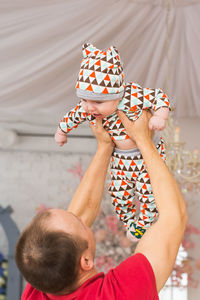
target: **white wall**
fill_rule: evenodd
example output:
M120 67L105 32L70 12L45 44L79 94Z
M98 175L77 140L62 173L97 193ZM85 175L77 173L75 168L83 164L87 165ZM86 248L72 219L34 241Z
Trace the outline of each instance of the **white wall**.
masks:
M3 207L11 205L14 210L12 216L21 231L25 227L36 213L37 208L42 204L52 207L66 208L79 182L79 176L71 173L69 169L75 169L75 166L82 166L83 171L85 171L91 160L92 156L90 153L81 154L77 153L65 153L64 149L57 152L22 151L4 150L0 150L0 202ZM0 251L7 253L7 243L4 235L0 229L1 238L0 239Z

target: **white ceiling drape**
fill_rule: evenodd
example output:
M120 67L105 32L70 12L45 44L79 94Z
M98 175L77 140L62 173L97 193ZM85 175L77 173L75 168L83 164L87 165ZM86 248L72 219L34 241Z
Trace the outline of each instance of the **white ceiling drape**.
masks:
M16 124L22 123L25 128L37 127L45 131L54 128L64 113L75 105L78 100L75 94L75 85L81 58L81 45L86 41L93 43L99 48L105 49L112 45L118 46L124 65L125 80L137 82L146 87L160 87L168 93L178 117L200 117L200 73L200 1L184 0L169 1L159 0L103 0L99 1L89 0L22 0L12 1L8 0L0 2L0 122L12 124L14 129ZM166 24L167 8L170 3L168 31ZM169 52L167 61L167 45L169 45ZM168 88L165 86L168 81Z

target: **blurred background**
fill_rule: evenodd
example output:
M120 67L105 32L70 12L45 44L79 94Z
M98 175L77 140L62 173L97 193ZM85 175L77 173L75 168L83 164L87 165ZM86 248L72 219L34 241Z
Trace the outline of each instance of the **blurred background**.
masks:
M200 140L200 21L200 0L194 0L59 0L22 0L10 1L1 0L0 6L0 222L0 299L18 300L22 289L21 279L15 268L13 253L15 242L18 235L38 211L51 207L67 208L73 194L96 149L96 143L87 123L83 124L69 134L68 144L61 148L54 142L54 135L59 121L67 111L75 106L78 101L74 90L82 56L81 47L83 43L90 42L100 49L107 49L112 45L117 47L124 65L125 82L133 81L145 87L154 88L161 88L167 93L173 108L167 127L163 133L167 144L167 163L180 185L188 205L189 222L176 265L169 281L160 295L160 300L197 300L200 296L200 255L198 250L200 246L200 164L199 160ZM97 241L97 263L99 270L108 270L129 255L134 247L126 239L122 228L113 213L106 187L102 208L94 227Z

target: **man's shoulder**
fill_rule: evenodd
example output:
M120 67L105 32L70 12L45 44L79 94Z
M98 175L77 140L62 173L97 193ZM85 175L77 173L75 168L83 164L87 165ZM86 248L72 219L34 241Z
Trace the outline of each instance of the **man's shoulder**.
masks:
M138 273L138 267L141 271L144 269L151 273L152 272L153 272L151 265L146 257L141 253L137 253L129 257L118 265L118 266L113 269L114 272L128 272L126 273L131 272L131 277L132 275L132 273L136 272L136 269Z
M104 280L106 280L106 276L111 276L116 282L117 289L121 291L122 295L126 295L127 299L131 299L134 297L135 300L157 300L158 298L154 273L150 263L146 257L142 253L138 253L128 258L117 266L117 267L113 269L106 275Z

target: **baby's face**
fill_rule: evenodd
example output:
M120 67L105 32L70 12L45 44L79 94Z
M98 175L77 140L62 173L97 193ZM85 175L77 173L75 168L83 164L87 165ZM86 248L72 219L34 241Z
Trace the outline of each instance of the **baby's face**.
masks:
M116 111L119 103L121 100L122 99L101 101L90 100L80 99L82 100L81 104L85 111L91 114L96 118L104 118L110 115Z

